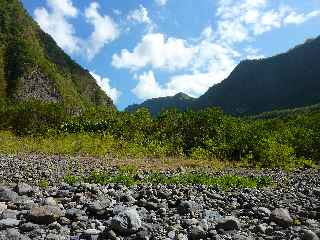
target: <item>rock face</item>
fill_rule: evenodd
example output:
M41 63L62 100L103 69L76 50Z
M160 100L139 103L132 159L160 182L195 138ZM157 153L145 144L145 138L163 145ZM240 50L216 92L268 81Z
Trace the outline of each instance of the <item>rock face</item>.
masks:
M112 101L98 85L96 81L90 73L75 62L57 45L53 38L41 30L39 26L28 14L19 0L11 0L9 1L1 1L0 10L0 99L5 98L16 101L35 100L39 100L49 102L62 103L68 107L71 106L75 109L88 105L86 104L114 108Z
M33 99L45 101L50 102L61 103L63 99L59 93L57 88L54 82L48 78L45 74L42 73L40 69L35 69L30 73L22 77L19 81L15 92L13 97L17 100L22 101Z

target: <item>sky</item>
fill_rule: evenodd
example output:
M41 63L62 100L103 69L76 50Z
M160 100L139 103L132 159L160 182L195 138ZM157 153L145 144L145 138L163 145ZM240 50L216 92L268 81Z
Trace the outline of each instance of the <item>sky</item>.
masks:
M150 98L169 96L182 92L194 97L198 97L206 92L208 88L224 80L241 60L266 58L284 52L310 38L314 38L320 35L320 0L95 0L22 0L26 9L44 31L50 34L61 48L77 62L90 72L100 86L113 100L118 109L123 110L126 106L136 103L140 103Z

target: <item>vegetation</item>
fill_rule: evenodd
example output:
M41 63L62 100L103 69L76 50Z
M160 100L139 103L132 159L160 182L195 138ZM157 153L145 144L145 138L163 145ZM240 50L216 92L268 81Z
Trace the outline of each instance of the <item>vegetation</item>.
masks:
M94 79L89 72L76 63L58 47L54 40L47 34L43 32L28 14L19 0L0 0L0 99L8 99L16 101L21 101L33 99L57 102L59 102L65 106L71 108L75 111L90 106L104 106L113 107L111 99L99 88Z
M245 164L251 166L277 168L311 167L320 160L320 111L306 111L291 115L286 115L271 119L244 119L225 115L221 110L214 108L205 109L198 112L191 111L181 112L173 110L163 112L156 118L152 118L149 112L145 109L141 109L133 113L121 112L112 109L96 108L89 109L81 114L76 116L69 113L61 105L35 102L10 105L12 104L5 103L0 106L0 151L9 153L22 152L42 152L52 154L104 156L163 159L163 158L189 158L197 161L206 160L213 161L218 160Z
M136 169L129 166L129 167L119 169L117 174L106 172L94 171L87 177L81 177L70 175L65 176L64 181L69 184L72 185L82 181L90 183L101 184L103 185L111 183L123 184L127 186L136 185L141 183L158 184L163 184L198 185L217 186L224 189L237 188L261 188L271 186L274 184L271 177L267 176L242 176L234 175L214 176L209 174L198 172L188 172L169 175L154 171L147 175L138 177L138 173Z

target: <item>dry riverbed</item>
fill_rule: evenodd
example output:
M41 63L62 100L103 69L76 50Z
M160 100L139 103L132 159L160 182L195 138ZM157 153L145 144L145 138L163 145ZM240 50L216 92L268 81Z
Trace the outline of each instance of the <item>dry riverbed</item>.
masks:
M320 179L318 170L301 170L289 173L273 170L229 169L213 171L208 167L192 171L185 165L181 169L170 170L160 167L156 173L151 171L157 165L148 160L141 171L132 168L133 161L119 168L116 167L118 161L92 158L70 158L55 156L26 155L16 156L0 155L0 240L15 239L57 240L72 239L307 239L319 239L320 229ZM175 168L179 165L175 163Z

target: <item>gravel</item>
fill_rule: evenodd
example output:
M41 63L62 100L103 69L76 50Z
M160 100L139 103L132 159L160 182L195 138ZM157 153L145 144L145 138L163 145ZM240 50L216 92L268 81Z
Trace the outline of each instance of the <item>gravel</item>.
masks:
M159 185L143 184L129 187L118 184L109 184L102 186L94 184L82 183L71 186L63 183L63 176L71 170L73 174L77 175L90 173L93 169L109 167L102 164L103 160L77 162L72 158L34 156L4 156L0 157L0 240L17 239L51 240L110 239L124 240L129 239L166 239L170 240L203 239L295 239L318 240L320 235L320 178L318 170L301 170L289 173L273 170L239 170L231 169L215 173L216 175L235 174L250 176L270 175L277 185L268 188L258 189L231 189L226 191L215 186L207 186ZM36 185L43 178L48 179L49 187L42 189ZM168 171L168 175L173 173ZM69 166L78 166L73 168Z

